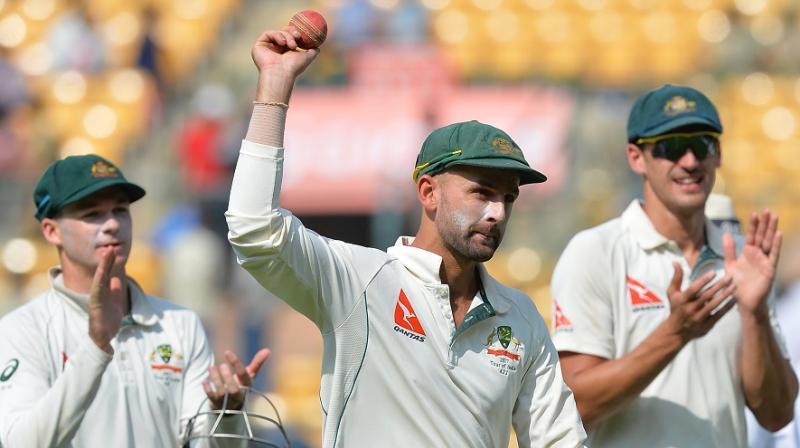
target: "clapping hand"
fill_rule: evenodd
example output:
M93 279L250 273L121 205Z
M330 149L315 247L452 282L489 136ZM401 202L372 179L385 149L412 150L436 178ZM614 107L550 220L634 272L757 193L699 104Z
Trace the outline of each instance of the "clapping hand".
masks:
M229 395L226 409L239 410L244 406L245 394L241 386L251 387L254 379L270 354L270 349L263 349L256 353L250 363L245 367L241 360L232 352L228 350L225 354L227 362L209 367L209 376L203 383L204 390L214 409L221 409L224 403L225 395Z
M738 257L736 255L734 239L729 233L723 237L723 244L726 273L732 276L737 288L736 297L741 311L754 313L766 311L766 302L776 274L782 239L782 235L778 229L778 215L765 208L760 214L755 212L751 215L750 224L745 239L745 243Z
M89 335L96 345L108 353L114 353L110 343L121 327L121 323L126 311L123 283L123 279L118 275L112 275L113 266L116 256L114 248L104 248L101 254L101 260L95 272L91 286L88 305L89 325Z

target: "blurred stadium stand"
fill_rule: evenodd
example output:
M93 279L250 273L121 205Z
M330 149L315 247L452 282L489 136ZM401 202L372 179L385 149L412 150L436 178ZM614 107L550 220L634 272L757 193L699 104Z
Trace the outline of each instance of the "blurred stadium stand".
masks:
M261 384L283 399L287 419L311 447L319 444L319 342L309 324L240 275L229 252L203 272L223 272L222 278L199 282L165 275L180 268L182 241L205 241L190 256L200 258L208 234L224 245L226 194L239 140L245 133L255 75L248 48L264 27L281 27L298 9L317 8L329 19L330 39L296 91L286 134L292 157L287 160L284 202L319 228L336 228L336 237L385 247L416 227L417 212L411 192L410 172L420 143L430 129L446 122L476 117L506 128L523 146L529 159L551 177L548 184L528 190L515 210L503 248L488 265L500 280L530 293L544 316L550 318L549 278L558 255L574 232L616 216L640 190L640 181L629 172L624 156L624 129L630 104L643 91L666 82L691 84L707 93L719 105L724 125L723 166L716 190L732 195L740 219L764 205L776 209L788 236L800 234L800 36L800 4L793 0L324 0L312 1L264 0L0 0L0 303L0 315L47 287L46 269L57 262L54 251L40 239L30 198L35 180L49 162L66 155L96 152L122 165L128 176L146 187L149 195L134 207L137 238L130 271L150 292L185 291L185 297L167 297L189 305L198 298L216 347L238 346L244 354L265 343L274 348L271 370Z

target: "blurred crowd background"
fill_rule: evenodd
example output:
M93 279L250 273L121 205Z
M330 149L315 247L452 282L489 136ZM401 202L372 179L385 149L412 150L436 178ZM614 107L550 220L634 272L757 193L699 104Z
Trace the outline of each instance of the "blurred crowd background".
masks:
M329 34L320 57L301 79L289 111L283 203L315 230L334 238L385 249L401 234L412 234L418 222L411 171L422 139L436 126L474 118L505 129L521 146L532 165L549 175L547 184L525 188L500 250L488 267L499 280L530 293L544 317L550 318L549 280L555 261L570 237L579 230L617 216L641 191L640 180L630 173L625 158L625 124L632 101L643 92L666 82L693 85L717 103L724 123L723 164L715 191L732 196L738 216L745 222L751 211L767 206L778 211L786 237L779 288L787 292L800 275L800 206L800 4L795 0L316 0L0 0L0 316L49 287L45 270L57 263L55 250L44 243L33 215L32 189L47 164L66 155L95 152L121 165L127 177L145 187L149 194L134 206L135 242L129 272L150 292L195 309L204 319L218 355L229 346L247 358L264 344L275 352L257 385L271 394L299 446L318 446L321 419L319 405L320 338L314 326L262 290L238 268L225 240L224 210L239 143L247 127L256 74L248 52L261 30L284 26L295 11L313 7L328 18Z

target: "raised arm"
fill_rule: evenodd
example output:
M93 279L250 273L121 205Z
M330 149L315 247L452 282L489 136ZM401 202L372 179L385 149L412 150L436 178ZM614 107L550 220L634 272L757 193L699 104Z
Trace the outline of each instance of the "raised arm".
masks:
M769 298L771 293L780 251L782 235L778 228L778 216L765 209L761 214L753 213L744 246L737 258L733 239L730 234L724 236L725 268L739 286L736 294L742 326L742 340L739 359L744 394L747 404L761 425L771 431L776 431L790 422L793 416L793 404L798 392L797 379L786 356L786 350L780 344L776 333L778 329Z
M279 200L284 161L283 132L287 110L295 80L317 55L318 50L297 50L293 27L281 30L264 32L253 46L252 57L259 72L254 109L247 136L242 144L231 189L229 207L226 216L229 228L228 237L239 262L260 284L316 323L323 332L329 330L348 315L368 278L369 270L352 268L356 262L364 263L366 249L327 239L307 229L288 211L280 207Z
M81 425L87 410L92 403L113 353L110 342L119 329L123 313L120 294L122 279L111 276L111 268L114 258L113 250L108 250L104 254L93 280L89 303L89 329L87 337L79 350L69 360L63 359L63 371L54 382L51 376L52 355L47 349L46 334L37 330L39 322L31 322L15 316L8 316L0 325L0 362L7 362L0 375L0 445L9 447L24 446L57 446L68 445Z

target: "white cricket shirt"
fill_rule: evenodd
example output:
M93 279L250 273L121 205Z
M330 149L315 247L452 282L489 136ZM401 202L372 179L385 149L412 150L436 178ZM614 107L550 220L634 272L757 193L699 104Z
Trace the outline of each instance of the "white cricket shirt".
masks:
M328 447L507 447L513 424L521 447L582 446L585 435L571 392L563 382L557 357L544 323L528 296L498 283L481 266L480 273L485 296L477 295L463 323L456 330L451 310L448 286L441 283L438 273L442 260L435 254L408 246L403 238L387 252L327 239L303 227L299 220L278 206L284 150L243 141L234 179L228 213L229 238L241 264L266 288L313 321L323 334L324 348L321 387L321 403L324 416L323 446Z
M170 303L145 295L135 282L129 281L133 310L111 343L115 351L113 356L99 349L88 336L88 296L75 293L65 288L60 271L56 268L50 271L52 286L50 290L0 319L0 445L7 447L176 447L185 424L198 410L205 397L201 383L214 360L200 321L193 312Z
M673 274L672 262L678 262L684 271L682 288L686 288L693 279L710 269L717 271L717 279L723 275L722 230L706 220L707 243L693 268L689 266L677 244L657 232L636 199L619 218L579 233L570 242L560 258L552 278L554 342L558 350L587 354L609 359L618 359L638 346L671 312L666 291ZM628 407L598 425L589 435L591 445L598 447L745 447L747 442L744 412L745 404L739 372L737 354L741 338L741 325L738 311L735 307L723 317L708 334L688 343L672 361ZM786 353L779 327L771 310L771 320L780 348Z

